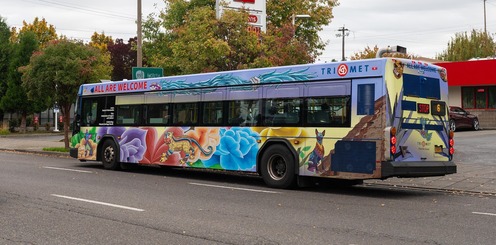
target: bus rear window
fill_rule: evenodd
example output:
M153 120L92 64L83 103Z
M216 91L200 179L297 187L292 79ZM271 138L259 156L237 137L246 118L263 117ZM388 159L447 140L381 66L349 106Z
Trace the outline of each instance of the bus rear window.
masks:
M404 74L404 95L407 96L440 100L440 83L439 79L432 78L407 74Z

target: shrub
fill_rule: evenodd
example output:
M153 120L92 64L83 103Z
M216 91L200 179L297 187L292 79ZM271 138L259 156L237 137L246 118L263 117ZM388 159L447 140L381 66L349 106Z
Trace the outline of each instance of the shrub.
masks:
M18 119L10 119L9 122L9 131L11 132L15 132L15 128L19 126L19 124L20 124Z
M0 128L0 135L6 135L10 134L10 131L8 129Z

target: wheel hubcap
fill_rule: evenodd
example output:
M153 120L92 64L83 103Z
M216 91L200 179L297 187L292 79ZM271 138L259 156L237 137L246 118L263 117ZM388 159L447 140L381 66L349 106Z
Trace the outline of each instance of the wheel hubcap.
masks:
M286 163L284 159L279 155L275 155L270 158L269 163L267 166L268 168L268 172L272 179L276 180L280 180L281 179L285 176L286 170Z
M110 146L106 148L104 154L104 158L106 162L112 162L114 158L114 149Z

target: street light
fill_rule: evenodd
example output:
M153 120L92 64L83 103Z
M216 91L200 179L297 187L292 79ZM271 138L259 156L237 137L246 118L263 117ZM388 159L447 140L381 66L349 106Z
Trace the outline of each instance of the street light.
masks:
M292 17L292 25L295 26L295 22L296 18L310 18L311 16L307 14L299 14L297 15L293 14Z

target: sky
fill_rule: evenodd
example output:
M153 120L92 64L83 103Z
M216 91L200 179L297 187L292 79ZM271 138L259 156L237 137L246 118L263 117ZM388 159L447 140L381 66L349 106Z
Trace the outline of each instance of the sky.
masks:
M376 45L380 48L397 45L406 47L408 52L418 56L433 58L447 48L447 44L457 32L469 32L473 29L484 30L484 0L417 0L413 1L401 0L340 0L340 5L333 10L334 16L329 25L324 27L319 34L322 40L328 42L326 48L316 62L323 62L342 59L342 37L337 37L338 29L344 27L349 30L345 40L345 58L348 59L356 53L362 51L368 46L372 48ZM115 38L121 38L126 41L131 37L136 36L137 0L99 0L0 0L0 16L5 19L8 25L12 27L21 27L24 20L31 24L35 17L45 18L48 23L54 25L59 35L64 35L68 37L88 41L94 32L104 33ZM486 15L487 31L493 35L496 31L496 0L486 0ZM160 0L142 0L142 10L144 18L153 12L157 13L166 5ZM297 19L297 23L306 19ZM299 14L312 14L310 13L295 13Z

